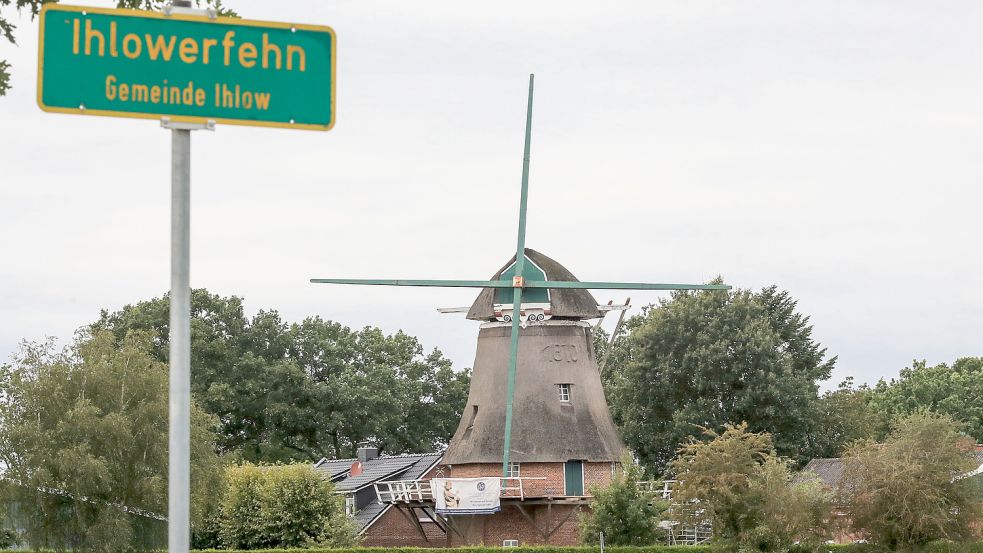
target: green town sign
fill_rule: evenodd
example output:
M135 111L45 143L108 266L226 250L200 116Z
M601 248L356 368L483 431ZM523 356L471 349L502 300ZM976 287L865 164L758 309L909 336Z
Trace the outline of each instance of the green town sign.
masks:
M335 99L336 37L331 27L244 20L234 18L44 4L40 18L38 102L43 110L51 112L160 119L189 123L216 123L320 130L329 130L335 122Z

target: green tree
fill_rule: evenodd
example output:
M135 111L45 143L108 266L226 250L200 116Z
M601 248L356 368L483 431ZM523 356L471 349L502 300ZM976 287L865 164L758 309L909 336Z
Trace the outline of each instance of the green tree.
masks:
M17 27L4 15L4 8L8 8L13 5L15 13L28 12L32 19L38 15L43 4L56 2L59 0L0 0L0 38L5 39L12 44L16 44L14 33ZM124 8L154 10L160 10L165 2L161 0L117 0L117 7ZM0 59L0 96L4 96L10 87L9 62ZM222 7L222 0L207 0L204 4L199 0L194 0L197 6L205 5L216 8L223 16L236 16L235 12Z
M925 410L946 414L965 425L965 430L979 442L983 442L983 357L967 357L958 359L950 366L944 363L929 367L925 361L913 361L912 366L902 370L898 379L893 379L888 383L882 380L874 387L870 400L873 408L889 418L900 417Z
M134 331L118 343L106 332L79 336L73 345L58 353L50 343L25 345L13 363L0 371L0 466L4 464L10 499L16 502L27 523L27 540L34 546L117 551L135 546L160 547L142 538L160 530L163 523L143 513L166 512L168 403L167 367L151 356L149 335ZM192 519L198 523L212 498L209 492L221 477L221 465L214 448L214 419L195 405L192 411L192 490Z
M447 443L457 426L468 394L469 371L454 371L450 362L436 349L426 354L417 338L398 332L388 336L375 327L356 330L313 316L293 325L284 322L276 311L261 311L250 319L245 315L241 298L218 296L199 289L192 292L192 390L204 408L221 420L221 450L239 454L246 460L267 462L353 456L358 443L372 438L383 450L393 453L431 451ZM133 329L152 333L155 357L166 362L168 347L168 300L166 296L126 306L115 313L104 312L92 328L111 331L120 339Z
M805 546L819 546L826 536L831 505L819 482L814 480L793 481L789 461L776 455L770 434L749 432L746 424L735 426L727 424L722 434L706 430L707 442L693 438L681 448L671 467L679 483L673 495L673 513L686 525L696 525L709 520L712 524L714 537L725 544L752 551L787 551L795 543Z
M979 486L970 478L958 478L979 466L973 457L974 441L961 432L962 425L948 416L923 411L897 419L886 441L880 444L869 440L852 445L844 457L844 471L840 492L848 509L854 531L864 533L871 542L892 549L910 549L934 540L964 541L972 536L971 524L980 515Z
M3 479L2 473L0 473L0 549L10 548L17 544L16 534L13 523L9 518L7 500L10 496L8 490L9 483ZM0 386L0 390L4 389Z
M603 531L605 538L605 543L611 545L650 545L660 542L664 537L664 533L657 527L666 506L662 501L656 500L653 493L641 490L639 484L644 478L644 473L627 452L622 456L620 468L615 474L610 484L606 486L595 486L591 488L590 510L580 518L580 539L583 544L599 544L599 536Z
M722 429L726 423L746 421L751 431L772 433L778 452L802 462L810 456L810 436L816 423L817 381L828 379L836 358L825 359L825 350L813 340L808 318L796 312L796 302L789 294L772 286L755 293L746 290L726 291L675 292L632 323L631 335L619 345L628 349L626 366L609 365L607 370L619 372L605 377L614 415L628 443L652 472L661 473L688 437L700 433L700 428Z
M858 440L871 439L883 439L888 430L889 418L885 413L872 404L873 391L865 384L858 387L853 385L853 378L849 377L836 389L824 393L817 405L817 422L810 437L812 444L811 451L813 456L827 458L840 457L849 445Z
M228 468L227 489L219 514L220 540L224 547L239 549L324 546L333 547L349 547L357 544L357 529L344 510L344 500L334 492L334 486L307 464L280 466L246 465Z

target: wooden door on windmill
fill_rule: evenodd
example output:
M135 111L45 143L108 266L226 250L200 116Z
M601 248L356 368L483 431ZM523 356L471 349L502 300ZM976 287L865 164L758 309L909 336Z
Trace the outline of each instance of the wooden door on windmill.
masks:
M579 460L566 461L564 465L565 496L584 496L584 486L583 463Z

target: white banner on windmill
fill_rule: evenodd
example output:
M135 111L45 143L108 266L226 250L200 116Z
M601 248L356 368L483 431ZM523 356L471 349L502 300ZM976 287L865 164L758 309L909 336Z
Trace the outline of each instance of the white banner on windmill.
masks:
M433 478L430 483L437 513L443 515L468 514L492 514L500 511L500 504L501 482L499 477L489 478Z

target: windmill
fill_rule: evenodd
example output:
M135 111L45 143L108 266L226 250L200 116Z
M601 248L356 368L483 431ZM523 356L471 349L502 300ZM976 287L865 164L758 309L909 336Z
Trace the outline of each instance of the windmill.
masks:
M487 289L495 296L494 304L505 312L496 313L496 318L511 324L502 459L503 478L509 474L512 431L513 400L515 396L515 380L519 343L520 328L527 324L545 320L549 315L542 306L542 299L552 293L567 290L729 290L731 286L720 284L684 284L580 281L574 280L548 280L542 271L537 271L527 256L532 251L525 248L526 217L527 209L534 75L530 75L525 133L516 253L515 258L491 280L430 280L314 278L310 282L330 284L426 287L461 287ZM531 301L526 303L527 311L523 303L524 294ZM511 294L511 304L507 302ZM511 306L511 315L507 312Z

